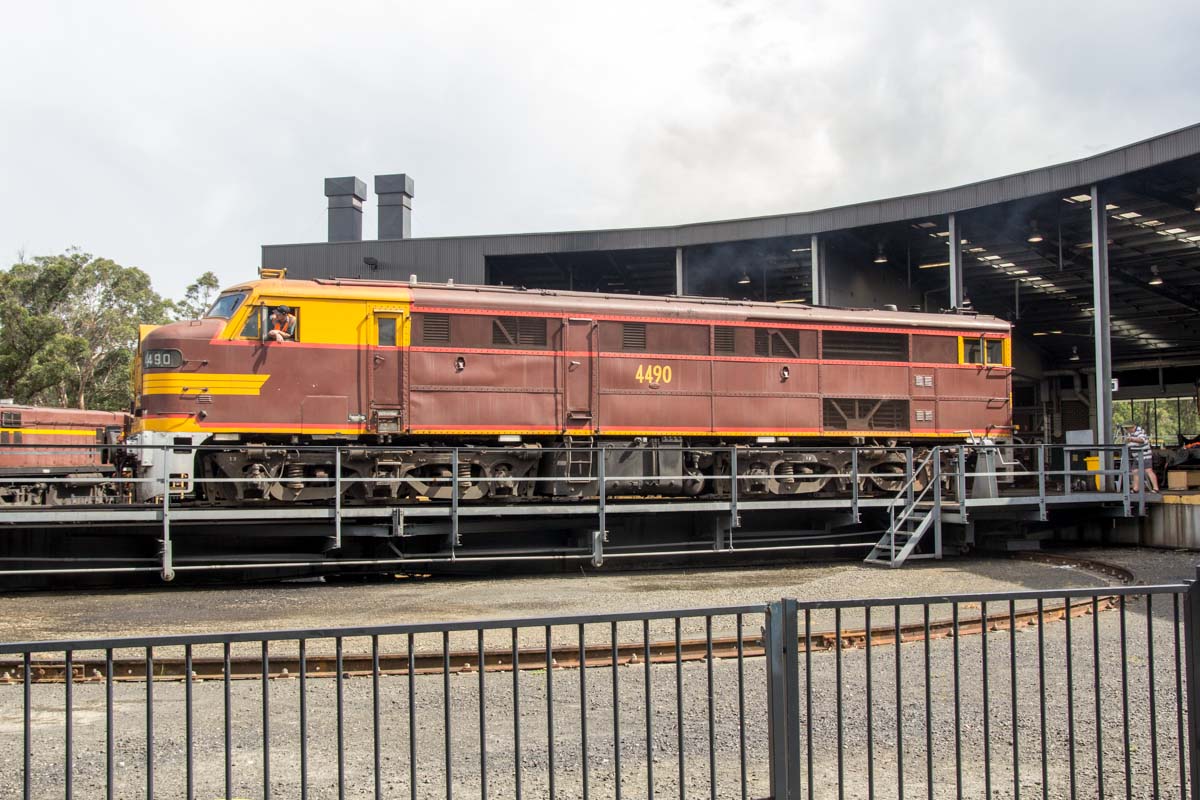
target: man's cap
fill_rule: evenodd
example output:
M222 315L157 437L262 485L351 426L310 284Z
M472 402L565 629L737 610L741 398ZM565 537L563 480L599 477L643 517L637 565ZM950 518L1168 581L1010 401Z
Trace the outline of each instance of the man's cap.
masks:
M286 305L281 305L276 308L276 310L285 313L290 313L290 307Z

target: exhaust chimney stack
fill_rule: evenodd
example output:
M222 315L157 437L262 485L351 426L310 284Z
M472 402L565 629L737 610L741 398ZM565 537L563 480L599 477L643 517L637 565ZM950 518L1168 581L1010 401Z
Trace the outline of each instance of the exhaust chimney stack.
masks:
M378 203L378 240L405 239L411 237L411 218L412 200L414 193L414 180L406 174L375 175L375 187Z
M328 242L362 241L362 205L366 198L366 183L354 176L336 178L326 178L324 182L324 193L328 200Z

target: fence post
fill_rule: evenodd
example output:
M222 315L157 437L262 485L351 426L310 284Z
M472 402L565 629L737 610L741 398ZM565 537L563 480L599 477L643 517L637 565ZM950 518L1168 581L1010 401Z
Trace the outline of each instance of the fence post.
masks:
M1123 500L1123 512L1125 517L1130 517L1132 513L1131 506L1131 492L1130 485L1132 473L1130 470L1132 463L1130 459L1131 453L1130 445L1127 441L1122 446L1120 465L1121 472L1116 477L1122 490ZM1138 483L1144 482L1144 476Z
M1039 521L1047 521L1046 500L1046 492L1047 488L1046 473L1046 444L1038 444L1037 453L1038 486L1039 508Z
M967 485L965 445L960 444L957 446L956 481L956 490L957 498L964 516L966 515Z
M170 449L164 445L162 452L163 490L162 522L161 563L160 573L162 580L169 582L175 578L175 572L173 564L173 547L171 535L170 504L171 487L170 482Z
M932 477L934 496L934 553L936 559L941 559L943 555L942 536L942 479L941 460L942 454L940 446L935 446L932 459Z
M452 447L452 453L451 486L452 490L451 499L451 508L450 559L453 563L456 559L456 551L459 541L459 452L459 447Z
M732 542L733 530L739 526L738 517L738 471L737 448L735 444L730 447L730 468L731 472L730 493L730 528L731 532L730 537Z
M1196 569L1196 578L1188 582L1189 586L1185 599L1184 636L1186 651L1186 693L1190 787L1189 793L1192 800L1200 800L1200 733L1200 668L1200 590L1200 565Z
M851 506L853 521L856 524L862 521L859 510L859 463L858 459L859 449L855 446L851 451Z
M606 472L606 456L602 445L596 448L594 455L597 463L598 497L598 530L594 533L592 562L593 566L599 568L603 563L603 545L607 538L607 511L606 506L607 502L606 485L607 481Z
M342 496L341 473L341 450L339 445L334 447L334 472L335 484L334 507L335 537L334 550L340 552L342 545Z
M763 640L767 664L767 684L769 776L772 800L799 800L801 792L800 719L797 601L793 599L784 599L767 605Z

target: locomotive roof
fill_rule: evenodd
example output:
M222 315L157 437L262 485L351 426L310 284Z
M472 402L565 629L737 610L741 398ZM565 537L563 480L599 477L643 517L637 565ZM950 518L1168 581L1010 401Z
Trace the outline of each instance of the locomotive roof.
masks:
M262 293L293 297L339 297L396 301L412 300L416 305L436 307L480 307L499 310L540 310L548 313L574 313L694 319L747 320L774 320L807 323L870 325L893 327L964 329L1008 333L1012 327L1007 321L988 315L919 312L808 306L803 304L731 300L717 298L684 296L650 296L517 288L479 285L455 285L347 279L290 280L286 279L267 279L239 285L230 290L256 288Z
M75 423L84 425L101 424L116 424L125 416L124 412L116 412L90 409L63 408L44 406L38 406L10 403L0 403L0 411L11 412L20 412L24 415L31 415L41 421L56 421L64 423Z

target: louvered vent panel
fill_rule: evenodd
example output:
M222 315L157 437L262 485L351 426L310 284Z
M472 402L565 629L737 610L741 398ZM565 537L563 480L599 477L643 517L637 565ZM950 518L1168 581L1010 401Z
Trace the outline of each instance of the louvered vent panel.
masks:
M518 323L518 342L521 346L530 347L545 347L547 343L547 329L546 320L541 318L521 317Z
M880 361L908 361L908 337L904 334L859 332L849 331L824 331L823 336L822 357L826 359Z
M720 354L731 354L735 352L735 329L730 326L714 326L714 352Z
M622 330L622 349L627 350L646 350L646 323L623 323Z
M772 355L778 357L799 357L799 331L794 329L771 331L771 345Z
M427 344L450 343L450 320L448 314L425 314L423 318L423 342Z
M781 330L758 328L755 332L755 353L759 356L781 358L794 358L799 357L799 331L792 329Z
M823 405L823 427L827 430L856 430L902 431L908 429L909 411L909 401L897 399L882 400L869 398L825 398Z
M508 347L516 344L517 317L501 317L494 320L492 324L492 344L496 346Z

